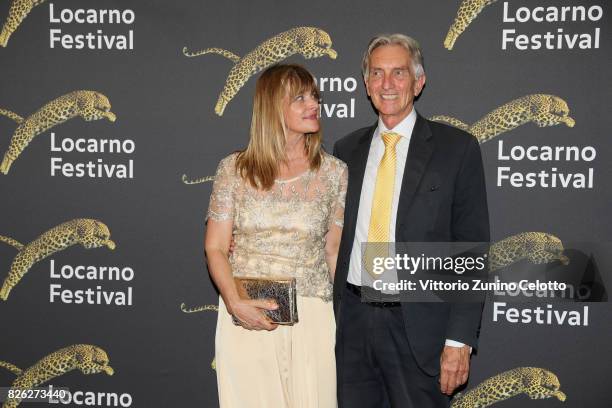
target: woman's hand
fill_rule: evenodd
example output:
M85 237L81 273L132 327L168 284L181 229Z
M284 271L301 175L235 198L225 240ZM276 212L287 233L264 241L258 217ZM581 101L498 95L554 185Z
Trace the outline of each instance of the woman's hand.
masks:
M233 236L232 236L229 247L229 254L230 258L231 256L234 252L235 248L235 240Z
M265 315L264 310L276 310L279 306L272 300L265 300L261 299L255 300L243 300L241 299L236 301L229 306L228 310L240 323L243 328L250 330L266 330L271 331L277 328L278 324L271 322L269 318Z

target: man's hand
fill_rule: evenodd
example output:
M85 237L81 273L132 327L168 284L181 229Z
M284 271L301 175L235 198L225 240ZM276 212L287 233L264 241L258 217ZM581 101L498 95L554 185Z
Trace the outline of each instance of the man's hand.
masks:
M441 392L450 396L458 386L459 387L467 381L469 372L470 346L465 345L462 347L457 347L445 346L442 353L440 361L441 367L440 382Z

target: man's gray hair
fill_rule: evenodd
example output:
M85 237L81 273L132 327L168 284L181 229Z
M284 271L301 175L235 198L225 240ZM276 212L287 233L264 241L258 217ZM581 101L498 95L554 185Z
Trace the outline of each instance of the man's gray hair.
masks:
M365 80L367 80L369 73L369 62L371 53L378 47L388 45L398 45L404 48L409 53L412 66L412 71L416 79L424 75L424 67L423 58L420 46L416 40L411 37L398 33L393 34L381 34L371 39L362 60L362 72Z

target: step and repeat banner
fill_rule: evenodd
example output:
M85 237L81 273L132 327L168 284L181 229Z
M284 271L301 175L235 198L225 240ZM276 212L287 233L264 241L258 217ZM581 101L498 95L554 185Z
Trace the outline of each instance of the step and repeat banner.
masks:
M255 78L263 68L282 61L304 64L315 76L323 97L321 113L326 150L343 135L377 120L360 78L360 59L370 37L382 32L403 32L419 40L424 51L427 84L415 107L422 115L466 130L480 141L485 165L493 240L507 261L521 272L536 267L549 277L571 265L582 272L569 295L544 291L498 293L484 305L480 347L472 360L471 378L454 407L612 407L609 368L612 362L612 307L606 301L612 250L612 118L610 114L612 54L612 4L603 0L466 0L312 1L308 2L272 1L0 0L0 387L45 388L58 391L44 403L10 398L2 406L180 407L217 407L214 344L218 297L207 271L203 251L204 219L216 166L224 156L247 145ZM516 296L538 299L533 302L514 302Z

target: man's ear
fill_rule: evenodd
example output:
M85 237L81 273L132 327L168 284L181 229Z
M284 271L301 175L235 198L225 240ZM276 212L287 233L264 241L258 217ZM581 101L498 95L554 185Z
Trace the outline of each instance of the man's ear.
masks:
M424 86L426 81L426 77L423 73L419 78L415 80L414 87L414 96L417 97L421 92Z
M366 89L367 95L370 96L370 92L369 90L367 78L364 76L363 78L365 87Z

